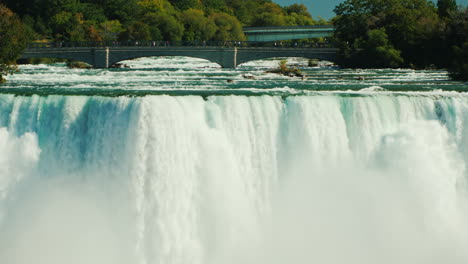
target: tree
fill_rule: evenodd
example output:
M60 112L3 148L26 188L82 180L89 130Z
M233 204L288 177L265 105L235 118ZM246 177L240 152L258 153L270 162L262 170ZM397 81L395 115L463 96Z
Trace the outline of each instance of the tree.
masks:
M176 17L164 12L160 12L156 13L149 13L144 16L143 21L150 26L151 36L153 40L166 40L177 41L181 40L184 32L184 26Z
M461 8L452 14L452 15L447 26L446 46L450 47L451 54L449 55L450 61L448 64L449 72L451 77L457 80L468 80L468 30L466 30L468 27L468 8Z
M253 21L252 26L262 27L273 26L288 26L285 13L283 9L278 5L274 3L266 3L260 7L257 11Z
M96 22L97 23L101 23L107 20L105 13L104 8L98 5L91 3L84 3L80 5L78 13L82 13L85 20L90 21Z
M438 13L441 18L447 18L453 13L457 10L457 5L456 0L438 0L437 3Z
M105 21L99 24L98 31L104 41L112 41L116 40L118 35L123 32L125 31L122 26L119 20L111 20L109 21Z
M15 13L22 17L24 15L30 15L34 12L38 10L36 8L38 0L4 0L5 5Z
M136 21L138 16L139 6L137 3L137 0L101 0L104 2L100 5L105 9L105 14L108 20L119 20L124 26L128 26L132 24Z
M119 39L119 40L124 41L128 40L137 41L144 41L151 40L151 38L150 27L146 24L142 22L135 22L135 23L129 26L124 32L120 34Z
M335 38L340 48L341 57L344 63L350 65L358 63L359 59L356 54L361 54L360 50L374 47L367 45L369 38L376 32L369 34L373 30L384 30L387 36L388 44L386 47L393 47L389 51L393 58L401 57L406 66L415 65L419 67L423 67L436 62L433 58L434 50L438 49L435 41L443 31L443 24L439 18L437 11L433 4L427 0L348 0L334 8L337 17L334 21L335 29ZM400 52L400 56L393 56L398 54L393 51ZM380 63L376 65L384 65Z
M14 64L16 60L25 48L28 40L23 26L19 19L11 10L7 8L3 5L0 5L0 82L4 82L3 76L11 74L17 70Z
M74 14L70 12L62 11L51 18L50 24L54 32L60 32L55 35L55 40L68 41L101 41L102 39L97 32L93 24L88 21L84 20L82 13L76 13Z
M449 73L451 77L452 78L456 80L462 80L467 81L468 79L468 41L466 41L461 47L457 46L453 46L453 53L454 55L451 66L449 68Z
M232 13L243 25L247 25L250 26L254 25L254 18L258 13L258 9L264 4L269 1L261 0L252 0L248 1L244 0L226 0L226 2L228 6L232 11L230 14Z
M81 4L79 0L37 0L36 3L36 7L43 17L47 18L52 17L57 14L61 12L69 12L73 14L79 12L80 6Z
M215 22L211 19L207 18L202 10L193 9L189 9L181 13L182 20L184 24L184 29L185 27L184 33L183 40L189 40L187 41L196 40L208 40L212 39L215 33L217 28Z
M307 8L304 4L293 4L284 8L287 13L290 14L295 13L305 16L312 18L310 17L312 16L308 13Z
M203 3L204 6L207 11L217 10L220 11L226 12L228 9L227 5L225 0L204 0Z
M164 10L164 1L162 0L142 0L136 3L146 12L158 12Z
M171 4L180 10L186 10L192 8L200 9L202 6L202 2L201 4L200 0L170 0Z
M395 68L401 66L404 60L400 57L401 52L395 49L389 41L385 29L376 29L368 31L368 37L366 43L363 44L365 52L366 59L365 60L367 65L371 67L378 68Z
M301 26L305 26L312 25L316 24L316 20L315 22L312 17L308 11L306 6L302 4L294 4L284 8L287 14L286 21L287 25Z
M243 32L241 23L235 17L225 13L213 13L209 18L213 20L217 27L217 29L214 36L214 40L225 41L244 41L246 38Z

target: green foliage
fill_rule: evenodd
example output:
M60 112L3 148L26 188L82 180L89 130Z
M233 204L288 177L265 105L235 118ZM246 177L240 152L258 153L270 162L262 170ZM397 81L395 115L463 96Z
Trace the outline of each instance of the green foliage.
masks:
M63 11L74 13L78 13L80 8L81 4L79 0L40 0L36 1L39 2L40 10L42 11L43 17L51 17L58 13L62 12Z
M451 14L452 14L457 11L457 5L456 0L438 0L437 3L438 12L439 16L443 18L447 18L451 16Z
M119 20L108 20L99 24L98 30L101 37L104 41L112 41L116 40L119 34L125 31Z
M2 63L0 63L0 83L6 82L6 81L3 76L11 75L12 74L18 72L18 68L14 65Z
M316 24L304 5L294 4L283 8L269 0L2 0L25 20L29 33L39 39L52 39L56 41L66 41L101 40L112 41L118 38L140 39L165 40L173 41L180 40L246 40L242 30L242 26L278 26L311 25Z
M188 9L182 13L182 22L183 20L185 30L184 31L183 40L189 40L187 41L198 40L211 40L214 36L216 32L217 27L213 19L207 18L202 10L192 9Z
M149 13L144 16L143 21L149 25L150 27L151 36L153 40L169 40L176 41L181 40L184 32L184 26L176 17L165 12L159 12L157 13Z
M274 3L265 3L265 4L261 6L258 10L258 14L254 17L253 26L261 27L270 26L283 26L287 25L287 22L285 12L280 6Z
M399 67L403 63L403 59L401 57L401 52L395 49L391 44L388 39L388 35L386 34L385 29L376 29L368 31L368 37L365 44L363 44L365 52L364 51L365 60L370 67L381 68L394 68Z
M108 20L118 20L124 25L129 25L135 22L137 19L139 7L136 0L102 0L103 3L100 5L105 9L105 14Z
M287 60L281 60L279 63L279 68L282 73L285 73L288 69L287 64Z
M208 18L212 20L217 27L214 35L214 39L217 40L228 41L232 40L237 41L243 41L246 39L242 30L242 26L238 20L234 16L224 13L214 13Z
M293 4L284 8L287 13L290 14L296 13L297 14L311 18L310 12L309 14L305 5L301 4Z
M254 17L259 13L258 9L265 3L269 1L259 0L252 0L248 1L244 0L226 0L227 4L230 8L231 9L234 16L236 16L243 25L253 26L254 24Z
M287 66L287 60L281 60L279 63L278 68L270 70L269 70L266 72L272 73L276 73L291 77L302 77L304 78L305 76L300 69L293 67L295 68L291 68Z
M468 40L468 12L466 8L457 8L456 1L452 0L438 0L436 9L433 3L427 0L348 0L334 8L337 15L333 22L336 28L335 39L340 49L341 64L350 67L394 67L407 66L426 67L434 65L440 67L449 67L452 77L459 79L467 79L467 48L466 44Z
M305 5L301 4L294 4L284 8L285 12L287 13L286 22L289 25L307 26L316 24L317 22L313 20L309 12L308 14L307 8Z
M453 13L449 22L447 26L447 42L451 47L452 54L450 54L451 60L449 66L448 64L450 75L451 77L458 80L468 80L468 13L468 8L461 8Z
M228 7L226 1L224 0L204 0L203 3L204 6L207 11L221 11L226 12L228 11Z
M101 41L102 38L97 31L94 25L89 21L83 20L83 13L77 13L73 14L69 12L63 11L51 17L51 28L56 32L60 32L55 35L55 40L66 41Z
M413 64L421 67L433 63L428 55L436 49L434 40L439 36L443 28L436 9L432 3L427 0L348 0L334 8L338 17L333 21L336 28L335 37L339 45L343 63L349 66L371 65L373 67L394 67ZM383 41L384 34L372 30L379 30L386 34L387 44L383 45L375 45L370 37L377 37L378 33ZM373 62L372 56L377 56ZM363 58L358 57L365 53Z
M127 40L136 41L143 41L152 40L151 36L150 27L146 24L142 22L135 22L135 23L129 26L124 32L120 34L119 39L119 40L123 41Z
M142 0L138 2L137 3L143 11L144 9L145 11L146 12L159 12L163 10L164 10L165 4L166 3L162 0Z
M449 69L450 76L454 79L457 80L462 80L467 81L468 79L468 41L467 41L461 46L454 46L453 49L454 55L454 59L452 60L452 64Z
M20 54L24 49L28 40L25 29L22 24L18 18L11 10L7 8L3 5L0 5L0 82L3 82L4 80L2 76L14 73L16 71L16 67L12 65Z
M171 4L180 10L186 10L191 8L200 9L202 6L202 2L201 4L200 0L170 0Z
M97 23L101 23L107 21L107 18L105 14L104 8L98 5L90 3L85 3L80 5L79 9L79 13L81 13L84 15L84 19L88 21L91 21Z
M331 25L334 23L330 20L331 21L326 20L322 17L318 16L318 21L316 21L316 24L319 25Z

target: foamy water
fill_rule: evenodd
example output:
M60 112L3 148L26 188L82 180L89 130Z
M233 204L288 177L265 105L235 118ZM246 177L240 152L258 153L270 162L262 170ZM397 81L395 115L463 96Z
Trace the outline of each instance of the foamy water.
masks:
M29 264L60 264L64 263L117 264L122 263L209 264L260 263L389 264L466 263L468 259L467 169L468 161L468 100L462 83L449 81L445 71L381 70L341 70L329 67L314 69L301 66L310 77L306 80L264 73L277 62L263 61L250 63L237 70L227 70L202 60L179 58L150 58L127 62L129 69L97 70L70 70L61 65L24 65L21 73L9 77L0 94L0 263ZM65 96L60 94L69 91L89 91L90 96ZM101 96L103 91L125 90L120 97ZM51 90L54 94L23 96L24 91L38 92ZM176 91L171 95L150 95L155 90ZM253 74L257 79L245 79L242 74ZM294 58L290 64L307 63ZM364 75L364 80L359 81L354 78ZM136 97L135 90L145 90ZM242 91L234 96L232 90ZM188 92L180 96L180 89Z

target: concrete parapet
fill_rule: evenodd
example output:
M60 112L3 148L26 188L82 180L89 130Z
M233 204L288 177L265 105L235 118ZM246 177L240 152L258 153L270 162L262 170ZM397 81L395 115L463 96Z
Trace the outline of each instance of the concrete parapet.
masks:
M297 57L312 58L331 61L335 61L337 52L337 49L329 48L288 48L266 47L215 47L205 46L189 47L180 46L174 47L168 46L162 47L134 46L132 47L97 47L57 48L35 48L27 49L20 58L36 58L40 57L49 58L58 58L82 61L92 65L96 68L108 68L114 64L121 61L143 57L160 56L182 56L200 58L208 60L217 63L224 68L235 68L240 64L250 61L276 57Z

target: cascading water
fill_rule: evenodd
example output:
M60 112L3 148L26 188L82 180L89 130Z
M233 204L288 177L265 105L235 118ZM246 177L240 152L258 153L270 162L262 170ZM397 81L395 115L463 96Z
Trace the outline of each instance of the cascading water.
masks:
M337 264L412 263L466 263L468 259L467 171L468 157L468 97L456 94L443 96L382 94L351 96L330 93L310 96L211 96L204 99L198 96L149 96L137 98L75 97L66 96L30 97L0 95L0 264L57 264L68 263L124 264L315 263Z

